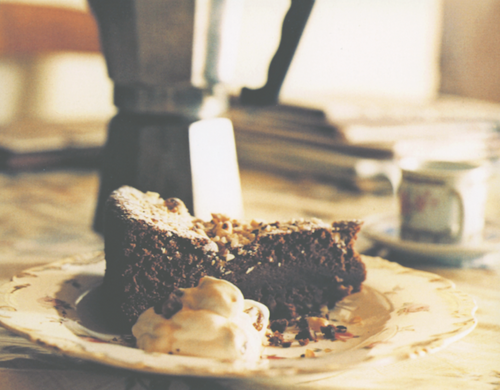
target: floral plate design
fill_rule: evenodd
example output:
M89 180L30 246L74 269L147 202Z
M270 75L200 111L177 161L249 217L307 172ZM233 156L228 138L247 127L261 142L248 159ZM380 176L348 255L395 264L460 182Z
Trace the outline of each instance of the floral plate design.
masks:
M37 344L62 354L119 368L157 374L222 378L241 378L265 381L285 378L297 380L317 379L362 366L391 363L399 360L417 357L436 352L469 333L476 325L475 313L476 304L469 296L457 290L452 282L434 274L410 269L380 258L363 257L368 272L363 291L346 298L328 313L333 325L344 325L348 331L335 341L322 339L302 347L295 341L290 348L266 347L261 360L254 364L239 362L226 362L212 359L144 352L134 347L134 339L129 335L116 334L103 322L99 312L99 289L105 269L104 254L100 252L65 259L61 261L24 271L0 288L0 324Z

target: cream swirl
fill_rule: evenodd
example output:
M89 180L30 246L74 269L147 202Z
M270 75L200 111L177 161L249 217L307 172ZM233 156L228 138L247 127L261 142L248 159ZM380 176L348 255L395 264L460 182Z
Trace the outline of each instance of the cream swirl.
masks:
M203 277L197 287L184 289L180 289L175 299L181 303L174 312L165 316L155 312L154 308L147 309L138 319L131 330L137 341L137 347L148 352L156 352L194 356L207 357L233 361L240 359L248 361L255 361L259 359L263 346L263 341L269 320L269 311L267 307L255 301L245 300L240 290L229 282L211 277Z

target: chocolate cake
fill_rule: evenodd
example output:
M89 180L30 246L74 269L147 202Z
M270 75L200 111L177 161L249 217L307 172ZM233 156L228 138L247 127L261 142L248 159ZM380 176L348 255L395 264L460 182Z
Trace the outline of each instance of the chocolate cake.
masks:
M131 325L143 311L165 300L174 289L196 286L202 276L208 275L227 280L236 285L243 293L245 298L256 300L269 307L272 319L285 318L292 319L298 316L319 314L323 305L330 307L347 295L359 291L366 276L365 266L353 247L361 223L357 221L339 221L329 225L318 220L265 223L257 221L245 222L214 214L211 221L202 221L191 216L182 202L177 199L161 199L157 193L143 193L133 188L125 186L113 192L106 204L104 226L106 269L103 288L108 314L118 316Z

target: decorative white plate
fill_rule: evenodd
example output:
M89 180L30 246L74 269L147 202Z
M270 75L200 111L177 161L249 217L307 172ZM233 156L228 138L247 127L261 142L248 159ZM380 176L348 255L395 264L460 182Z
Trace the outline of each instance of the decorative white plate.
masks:
M365 365L383 364L436 352L469 333L476 325L475 313L476 303L467 295L456 290L452 282L430 273L409 269L380 258L364 257L368 272L363 291L346 298L329 314L333 324L347 326L347 332L336 341L321 340L302 347L295 341L290 348L266 347L262 359L256 364L233 363L210 359L162 354L149 354L135 348L131 336L113 334L99 316L99 294L105 266L103 253L94 253L64 260L25 271L0 288L0 324L38 344L63 354L108 365L147 373L224 378L241 378L268 381L274 378L301 380L331 376L337 372ZM308 356L313 353L315 357L303 357L307 352Z
M389 249L399 253L417 257L421 259L426 259L454 266L459 266L469 260L480 258L491 253L500 252L500 227L490 222L486 222L482 242L467 244L441 244L414 242L400 239L399 234L399 221L397 216L393 215L379 215L366 219L362 230L362 234L369 239Z

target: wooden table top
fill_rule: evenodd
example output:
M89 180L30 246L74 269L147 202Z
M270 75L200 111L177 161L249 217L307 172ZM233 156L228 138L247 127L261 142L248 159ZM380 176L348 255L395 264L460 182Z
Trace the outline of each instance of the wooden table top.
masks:
M103 249L102 239L91 228L99 181L96 171L75 171L55 170L48 172L0 175L0 282L5 282L24 269L54 261L67 256ZM478 304L477 317L479 323L473 332L438 353L381 367L352 370L321 381L297 385L298 388L386 389L500 389L500 261L486 268L447 268L442 266L413 264L415 268L429 271L454 281L458 289L472 296ZM349 192L328 184L315 182L302 178L284 178L258 172L243 170L241 174L246 215L250 218L279 219L320 217L326 221L341 218L365 218L369 215L396 211L393 197ZM0 335L0 374L2 378L2 389L93 389L97 388L116 389L152 389L159 385L140 378L138 374L97 367L93 370L64 367L30 359L21 347L15 348L18 339L4 331ZM232 384L221 385L212 381L168 380L162 384L164 389L202 389L232 388ZM488 213L490 219L500 221L500 180L495 180L491 186ZM237 388L262 388L249 383L238 383ZM360 242L360 251L369 248L369 242Z

